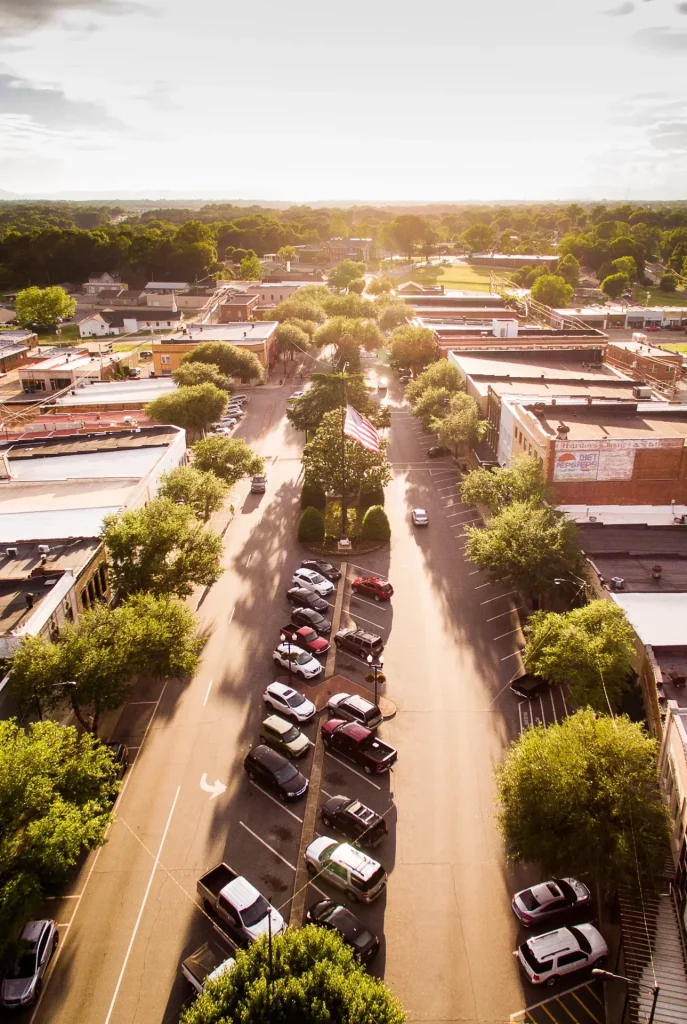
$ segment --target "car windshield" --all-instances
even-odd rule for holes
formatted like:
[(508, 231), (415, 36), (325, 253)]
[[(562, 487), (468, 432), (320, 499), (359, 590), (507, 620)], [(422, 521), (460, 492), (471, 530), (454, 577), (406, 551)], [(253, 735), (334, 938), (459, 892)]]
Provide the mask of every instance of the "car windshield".
[(549, 962), (548, 964), (538, 960), (527, 943), (524, 943), (520, 948), (521, 955), (527, 964), (537, 973), (542, 973), (550, 969), (551, 964)]
[(258, 895), (254, 903), (243, 911), (240, 916), (245, 927), (253, 927), (269, 913), (270, 906), (262, 895)]
[(520, 893), (520, 899), (527, 910), (533, 911), (539, 908), (539, 903), (531, 889), (530, 890), (526, 890)]
[(352, 939), (352, 944), (356, 947), (362, 949), (368, 946), (374, 937), (371, 932), (363, 929), (356, 937)]
[(298, 656), (295, 660), (298, 665), (304, 665), (309, 664), (312, 659), (309, 655), (304, 652)]
[(298, 729), (293, 725), (288, 731), (282, 734), (282, 740), (287, 743), (297, 740), (300, 734)]
[(571, 925), (570, 930), (577, 940), (581, 949), (587, 954), (590, 954), (592, 948), (585, 934), (578, 928)]
[(300, 693), (294, 692), (288, 696), (287, 701), (288, 705), (292, 708), (298, 707), (305, 703), (305, 699)]
[(321, 584), (325, 582), (324, 577), (319, 574), (319, 573), (312, 571), (312, 575), (310, 577), (310, 583), (317, 585)]
[(19, 959), (7, 972), (7, 977), (14, 979), (32, 978), (36, 971), (36, 952), (24, 953)]
[(275, 780), (282, 785), (292, 780), (298, 775), (298, 771), (294, 765), (288, 763), (275, 773)]
[(317, 634), (314, 629), (310, 629), (305, 631), (302, 635), (302, 639), (307, 642), (313, 641), (317, 639)]
[(379, 584), (379, 588), (382, 592), (387, 593), (391, 590), (391, 588), (390, 584), (386, 583), (387, 584)]
[(576, 894), (572, 886), (566, 881), (562, 879), (553, 879), (556, 885), (567, 900), (572, 903), (576, 902)]

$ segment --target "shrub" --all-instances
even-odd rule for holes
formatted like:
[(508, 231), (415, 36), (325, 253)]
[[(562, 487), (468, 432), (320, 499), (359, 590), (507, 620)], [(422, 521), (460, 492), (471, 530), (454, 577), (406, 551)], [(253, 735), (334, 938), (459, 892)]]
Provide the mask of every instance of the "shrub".
[[(325, 537), (338, 540), (341, 536), (341, 506), (339, 502), (328, 504), (325, 514)], [(353, 508), (347, 508), (347, 536), (350, 538), (357, 536), (359, 532), (357, 511)]]
[(324, 512), (326, 505), (326, 495), (322, 483), (318, 480), (310, 478), (306, 478), (303, 483), (300, 502), (302, 510), (311, 507)]
[(665, 274), (660, 278), (659, 287), (663, 292), (673, 292), (676, 290), (677, 282), (677, 278), (671, 274)]
[(361, 487), (359, 504), (361, 508), (366, 509), (372, 506), (378, 505), (383, 507), (385, 502), (385, 496), (383, 487), (378, 484), (373, 484), (365, 484)]
[(323, 542), (325, 534), (325, 527), (324, 518), (321, 512), (316, 508), (309, 506), (302, 513), (299, 521), (298, 530), (298, 540), (302, 542)]
[(362, 538), (366, 540), (388, 542), (390, 539), (391, 534), (389, 521), (384, 509), (381, 505), (374, 505), (369, 508), (365, 514), (362, 525)]

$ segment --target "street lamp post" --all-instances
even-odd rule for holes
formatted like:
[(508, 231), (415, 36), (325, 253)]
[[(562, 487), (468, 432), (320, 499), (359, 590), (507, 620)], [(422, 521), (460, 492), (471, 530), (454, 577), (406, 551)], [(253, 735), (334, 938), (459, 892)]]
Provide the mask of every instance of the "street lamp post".
[(292, 650), (292, 646), (291, 642), (287, 640), (286, 636), (282, 633), (280, 636), (281, 643), (286, 645), (288, 649), (287, 658), (289, 681), (289, 687), (292, 688), (292, 662), (291, 658)]
[(374, 661), (373, 657), (370, 653), (367, 657), (367, 663), (372, 668), (374, 675), (374, 701), (376, 706), (378, 703), (378, 670), (383, 669), (384, 658), (381, 654), (377, 661)]
[[(660, 988), (657, 983), (651, 986), (635, 983), (639, 988), (643, 988), (651, 991), (653, 995), (651, 1009), (647, 1024), (653, 1024)], [(625, 982), (628, 986), (633, 983), (625, 976), (601, 969), (597, 968), (593, 968), (591, 973), (595, 976), (604, 978), (608, 978)]]

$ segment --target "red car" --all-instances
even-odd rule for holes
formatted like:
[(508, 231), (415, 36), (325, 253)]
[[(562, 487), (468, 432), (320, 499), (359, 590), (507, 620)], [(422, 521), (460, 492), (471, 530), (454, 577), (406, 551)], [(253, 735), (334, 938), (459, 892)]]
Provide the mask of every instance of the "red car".
[(299, 626), (290, 622), (287, 626), (282, 627), (281, 634), (285, 637), (286, 641), (299, 647), (315, 655), (321, 655), (326, 653), (330, 648), (330, 642), (319, 636), (315, 630), (311, 627), (305, 626)]
[(644, 328), (645, 331), (650, 332), (656, 332), (661, 330), (661, 327), (656, 325), (649, 325)]
[(352, 586), (353, 592), (363, 594), (374, 598), (375, 601), (389, 601), (393, 594), (393, 587), (388, 582), (376, 577), (358, 577), (353, 581)]

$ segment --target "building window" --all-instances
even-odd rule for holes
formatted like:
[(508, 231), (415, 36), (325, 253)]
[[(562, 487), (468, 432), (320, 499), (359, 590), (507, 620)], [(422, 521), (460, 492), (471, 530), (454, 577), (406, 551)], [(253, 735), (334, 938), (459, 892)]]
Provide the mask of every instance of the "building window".
[(169, 355), (163, 355), (165, 354), (161, 355), (160, 360), (162, 365), (169, 365), (171, 362), (171, 356)]
[(88, 610), (89, 606), (88, 592), (85, 586), (81, 593), (81, 597), (82, 603), (84, 610)]
[(101, 562), (98, 572), (100, 579), (101, 587), (103, 595), (106, 593), (108, 586), (107, 573), (105, 564)]

